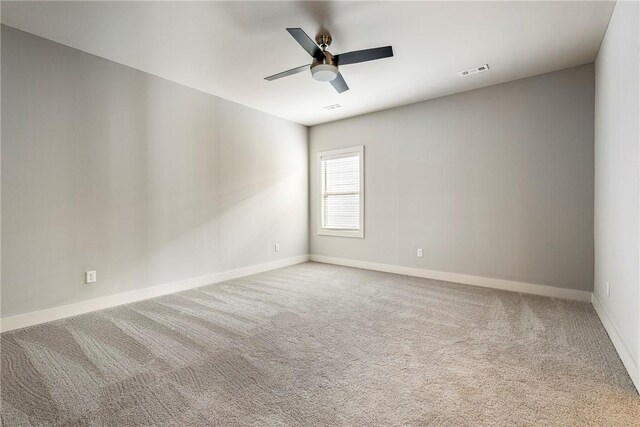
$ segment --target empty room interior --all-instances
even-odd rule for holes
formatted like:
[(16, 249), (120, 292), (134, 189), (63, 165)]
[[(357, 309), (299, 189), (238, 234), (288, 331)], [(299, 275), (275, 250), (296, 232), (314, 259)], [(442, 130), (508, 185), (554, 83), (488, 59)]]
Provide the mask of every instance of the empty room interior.
[(0, 425), (15, 426), (640, 426), (640, 3), (636, 1), (264, 1), (1, 1), (1, 148)]

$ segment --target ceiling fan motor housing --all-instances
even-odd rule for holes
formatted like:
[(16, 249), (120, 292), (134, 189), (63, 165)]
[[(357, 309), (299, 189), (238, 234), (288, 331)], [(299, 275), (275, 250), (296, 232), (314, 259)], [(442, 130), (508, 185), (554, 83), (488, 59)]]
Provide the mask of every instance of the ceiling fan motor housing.
[(315, 80), (322, 81), (332, 81), (337, 77), (338, 73), (338, 67), (336, 63), (332, 54), (327, 51), (323, 51), (324, 56), (324, 60), (320, 61), (314, 58), (314, 59), (311, 65), (311, 70), (312, 76)]

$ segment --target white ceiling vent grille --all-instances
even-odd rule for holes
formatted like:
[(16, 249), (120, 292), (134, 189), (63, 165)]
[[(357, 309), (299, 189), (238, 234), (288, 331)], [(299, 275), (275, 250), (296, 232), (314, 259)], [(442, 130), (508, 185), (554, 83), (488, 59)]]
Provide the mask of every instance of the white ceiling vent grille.
[(458, 73), (460, 77), (464, 77), (469, 75), (487, 71), (489, 68), (488, 64), (483, 64), (483, 65), (458, 72)]

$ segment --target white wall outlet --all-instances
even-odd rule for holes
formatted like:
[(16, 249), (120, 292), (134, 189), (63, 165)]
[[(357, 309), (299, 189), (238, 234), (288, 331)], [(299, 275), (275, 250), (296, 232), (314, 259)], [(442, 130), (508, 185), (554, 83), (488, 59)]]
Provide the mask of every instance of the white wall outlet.
[(275, 244), (274, 248), (275, 252), (279, 252), (280, 248), (280, 247), (279, 243), (275, 243)]
[(97, 280), (97, 275), (96, 271), (87, 271), (85, 274), (85, 283), (87, 284), (91, 284), (96, 282)]
[(609, 297), (610, 295), (610, 286), (609, 282), (606, 282), (605, 284), (606, 292), (606, 296)]
[(419, 248), (418, 250), (417, 248), (417, 257), (423, 257), (423, 249)]

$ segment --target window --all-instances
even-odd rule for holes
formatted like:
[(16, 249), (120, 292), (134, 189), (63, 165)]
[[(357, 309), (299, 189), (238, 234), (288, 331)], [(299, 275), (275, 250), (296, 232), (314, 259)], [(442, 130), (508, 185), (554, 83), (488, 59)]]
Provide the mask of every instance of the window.
[(320, 179), (318, 223), (318, 234), (323, 235), (364, 238), (364, 196), (363, 187), (364, 168), (363, 162), (364, 146), (349, 148), (318, 153)]

